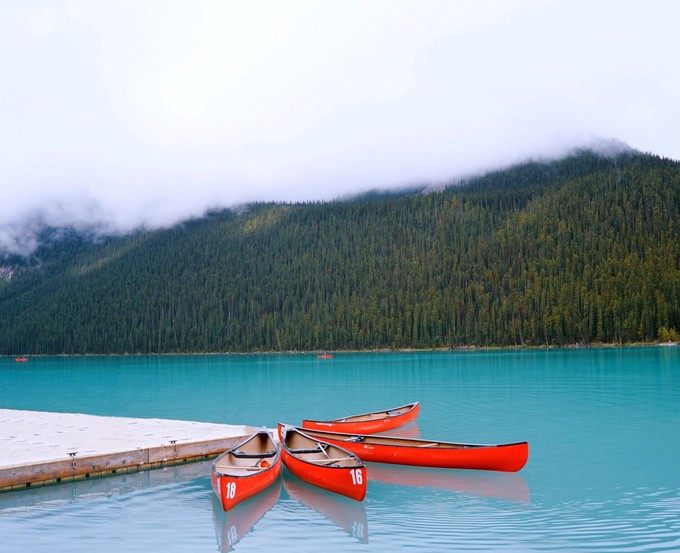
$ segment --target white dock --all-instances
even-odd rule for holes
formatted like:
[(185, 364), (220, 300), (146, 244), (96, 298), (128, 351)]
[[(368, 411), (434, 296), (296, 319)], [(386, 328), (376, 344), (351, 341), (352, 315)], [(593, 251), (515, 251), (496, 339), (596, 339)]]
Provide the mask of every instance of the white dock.
[(120, 472), (127, 472), (205, 459), (229, 449), (254, 431), (252, 427), (246, 426), (159, 419), (143, 419), (0, 409), (0, 490), (15, 489), (105, 475)]

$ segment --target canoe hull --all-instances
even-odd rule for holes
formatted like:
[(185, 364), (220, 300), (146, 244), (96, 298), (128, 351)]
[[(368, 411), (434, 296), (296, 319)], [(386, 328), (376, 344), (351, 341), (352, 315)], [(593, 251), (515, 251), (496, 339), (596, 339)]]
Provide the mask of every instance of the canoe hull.
[[(481, 446), (477, 445), (453, 444), (451, 448), (443, 447), (429, 448), (422, 445), (390, 445), (366, 443), (349, 440), (357, 435), (323, 432), (318, 434), (311, 430), (306, 431), (313, 437), (341, 447), (355, 454), (363, 461), (428, 467), (485, 470), (516, 472), (524, 467), (528, 459), (529, 447), (527, 442), (499, 445)], [(393, 438), (380, 436), (388, 440)], [(394, 438), (396, 444), (400, 439)], [(425, 440), (421, 444), (428, 444)], [(371, 437), (367, 436), (369, 442)]]
[(387, 416), (384, 418), (366, 421), (321, 421), (303, 420), (302, 425), (303, 429), (308, 429), (346, 433), (373, 434), (395, 429), (410, 423), (416, 419), (419, 413), (420, 404), (416, 403), (409, 411), (395, 416)]
[(219, 499), (224, 511), (228, 511), (240, 503), (246, 500), (272, 485), (278, 478), (281, 472), (282, 460), (280, 455), (275, 463), (266, 470), (250, 475), (242, 476), (222, 475), (213, 470), (211, 474), (211, 484), (214, 492)]
[(302, 480), (331, 492), (337, 493), (358, 501), (362, 501), (366, 495), (367, 483), (366, 467), (325, 467), (300, 460), (288, 453), (285, 448), (282, 448), (281, 455), (284, 463), (290, 472)]

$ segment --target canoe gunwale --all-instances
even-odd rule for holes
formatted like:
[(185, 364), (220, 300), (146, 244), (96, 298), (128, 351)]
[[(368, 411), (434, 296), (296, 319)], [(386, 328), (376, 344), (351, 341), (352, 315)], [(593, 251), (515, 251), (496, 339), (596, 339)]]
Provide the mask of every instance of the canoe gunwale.
[[(499, 444), (477, 444), (459, 443), (435, 440), (427, 440), (416, 438), (403, 438), (392, 436), (377, 434), (373, 434), (367, 435), (355, 433), (347, 433), (331, 431), (310, 429), (301, 428), (302, 431), (317, 434), (331, 434), (333, 439), (354, 444), (385, 445), (391, 447), (422, 447), (426, 445), (433, 446), (431, 449), (464, 449), (491, 448), (510, 447), (522, 445), (529, 445), (527, 441)], [(385, 439), (390, 442), (386, 444), (380, 443), (370, 443), (374, 439)], [(418, 443), (418, 445), (395, 443), (399, 440)], [(352, 441), (348, 438), (361, 438)], [(435, 448), (434, 445), (445, 446)], [(297, 426), (292, 428), (300, 430)], [(344, 437), (348, 439), (341, 439)]]
[[(369, 421), (355, 421), (351, 419), (377, 414), (384, 414), (384, 416), (375, 419), (369, 422), (378, 421), (404, 415), (418, 406), (420, 402), (416, 401), (416, 402), (411, 403), (381, 411), (377, 411), (351, 415), (349, 416), (327, 420), (320, 420), (304, 419), (303, 424), (306, 422), (316, 424), (332, 423), (336, 424), (368, 422)], [(402, 413), (394, 414), (390, 414), (390, 412), (397, 411), (406, 408), (410, 408)]]
[[(283, 431), (283, 435), (281, 441), (281, 448), (284, 449), (289, 456), (296, 460), (313, 466), (318, 468), (331, 469), (339, 469), (364, 468), (365, 466), (359, 456), (354, 453), (339, 446), (322, 440), (318, 440), (299, 430), (299, 428), (290, 426), (284, 426)], [(285, 445), (285, 435), (288, 430), (293, 430), (314, 441), (320, 443), (339, 449), (344, 452), (351, 460), (355, 461), (355, 465), (352, 466), (328, 465), (321, 464), (327, 461), (327, 459), (320, 459), (316, 462), (305, 459), (295, 453)]]
[[(280, 463), (281, 457), (281, 448), (276, 443), (268, 430), (259, 430), (238, 444), (218, 456), (212, 464), (212, 471), (217, 477), (240, 478), (250, 478), (261, 475), (266, 472), (275, 468)], [(259, 470), (252, 470), (251, 474), (235, 474), (228, 472), (224, 472), (217, 466), (220, 462), (234, 451), (238, 451), (242, 446), (257, 438), (258, 436), (265, 434), (267, 438), (275, 447), (273, 454), (260, 457), (240, 457), (236, 455), (237, 458), (256, 458), (269, 459), (274, 458), (274, 460), (268, 467), (260, 467)], [(243, 469), (255, 468), (254, 466), (244, 465)]]

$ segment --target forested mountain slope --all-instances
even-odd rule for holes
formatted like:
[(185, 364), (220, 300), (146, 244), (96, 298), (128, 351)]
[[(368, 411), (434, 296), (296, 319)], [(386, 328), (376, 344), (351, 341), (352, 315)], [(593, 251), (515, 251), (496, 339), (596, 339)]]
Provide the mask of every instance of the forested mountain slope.
[(172, 228), (95, 242), (75, 234), (51, 242), (37, 253), (33, 265), (0, 289), (0, 353), (73, 353), (289, 350), (476, 345), (549, 344), (654, 340), (671, 328), (680, 329), (680, 163), (631, 152), (611, 158), (583, 152), (555, 163), (528, 163), (481, 177), (437, 193), (381, 194), (328, 203), (255, 205), (240, 213), (225, 210)]

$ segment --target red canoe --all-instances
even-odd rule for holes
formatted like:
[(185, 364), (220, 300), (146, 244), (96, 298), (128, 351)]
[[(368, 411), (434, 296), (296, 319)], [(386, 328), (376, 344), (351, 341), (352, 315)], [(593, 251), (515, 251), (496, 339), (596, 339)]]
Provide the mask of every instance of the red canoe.
[(365, 435), (312, 430), (304, 430), (310, 437), (340, 446), (354, 453), (364, 461), (432, 467), (504, 471), (515, 472), (523, 468), (527, 462), (529, 448), (527, 442), (497, 445), (464, 444), (376, 435)]
[(386, 431), (403, 426), (415, 420), (419, 412), (419, 403), (415, 402), (407, 405), (388, 410), (357, 415), (326, 421), (303, 420), (302, 427), (308, 429), (348, 433), (372, 434)]
[(239, 503), (251, 497), (271, 485), (279, 476), (281, 469), (281, 451), (267, 431), (261, 430), (232, 449), (219, 456), (214, 463), (211, 474), (211, 484), (225, 511), (229, 510)]
[(281, 439), (283, 461), (289, 471), (302, 480), (322, 488), (351, 498), (360, 501), (365, 497), (367, 485), (367, 478), (366, 469), (361, 460), (354, 454), (340, 447), (326, 443), (312, 438), (298, 429), (279, 424), (279, 435)]

